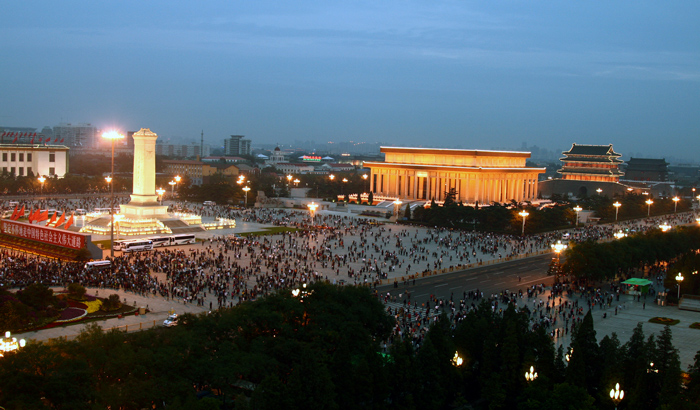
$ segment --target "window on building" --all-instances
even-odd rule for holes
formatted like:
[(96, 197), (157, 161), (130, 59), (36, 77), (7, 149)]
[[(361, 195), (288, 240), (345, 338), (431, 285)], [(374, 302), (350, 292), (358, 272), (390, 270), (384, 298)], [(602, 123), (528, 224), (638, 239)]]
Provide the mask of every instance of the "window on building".
[(19, 161), (22, 162), (24, 161), (24, 153), (19, 153)]
[(19, 176), (24, 176), (24, 167), (19, 167)]
[(55, 162), (55, 153), (49, 153), (49, 162)]
[(3, 167), (3, 173), (7, 173), (8, 169), (7, 171), (7, 167)]
[(10, 173), (14, 175), (15, 173), (15, 167), (11, 167), (10, 169)]
[(11, 156), (11, 162), (15, 162), (16, 160), (16, 155), (15, 153), (11, 153), (10, 158)]
[(55, 169), (54, 167), (50, 167), (49, 170), (49, 175), (53, 176), (55, 173)]
[(32, 153), (27, 153), (27, 162), (31, 162), (32, 160)]
[(29, 176), (33, 176), (33, 174), (32, 167), (27, 167), (27, 175)]
[(7, 162), (8, 155), (6, 154), (8, 153), (3, 153), (2, 156), (2, 160), (3, 162)]

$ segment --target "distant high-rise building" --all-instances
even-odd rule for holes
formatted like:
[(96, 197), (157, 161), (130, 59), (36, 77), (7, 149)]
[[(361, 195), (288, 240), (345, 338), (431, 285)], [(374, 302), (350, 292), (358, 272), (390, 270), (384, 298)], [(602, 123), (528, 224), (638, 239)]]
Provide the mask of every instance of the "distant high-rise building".
[(98, 145), (98, 132), (97, 128), (88, 123), (86, 124), (80, 124), (62, 123), (53, 127), (53, 135), (61, 140), (64, 140), (63, 144), (70, 147), (94, 147)]
[(225, 155), (229, 156), (242, 155), (250, 155), (251, 151), (251, 141), (245, 138), (241, 135), (231, 135), (230, 138), (225, 140), (224, 143)]

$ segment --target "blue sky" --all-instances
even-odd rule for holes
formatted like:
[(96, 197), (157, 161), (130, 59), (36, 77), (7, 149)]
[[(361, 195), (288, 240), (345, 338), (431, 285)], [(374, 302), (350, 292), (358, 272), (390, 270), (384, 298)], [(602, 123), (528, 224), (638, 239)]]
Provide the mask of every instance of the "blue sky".
[(551, 149), (569, 148), (570, 144), (614, 144), (615, 150), (626, 156), (633, 152), (652, 157), (672, 156), (696, 161), (700, 141), (700, 3), (696, 1), (655, 2), (649, 1), (586, 2), (582, 1), (266, 1), (97, 1), (5, 2), (0, 37), (0, 125), (49, 127), (62, 122), (91, 122), (99, 127), (135, 130), (146, 126), (163, 137), (198, 139), (202, 128), (207, 142), (217, 146), (229, 134), (244, 134), (256, 143), (290, 143), (295, 140), (378, 141), (394, 145), (518, 149), (523, 142)]

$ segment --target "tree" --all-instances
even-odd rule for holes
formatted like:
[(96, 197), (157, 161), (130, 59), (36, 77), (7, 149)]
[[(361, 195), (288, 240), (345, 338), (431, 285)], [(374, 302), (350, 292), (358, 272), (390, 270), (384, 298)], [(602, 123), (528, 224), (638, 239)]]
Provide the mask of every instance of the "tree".
[(408, 204), (406, 204), (405, 213), (404, 211), (404, 216), (407, 220), (411, 220), (411, 210), (410, 203)]
[(68, 287), (69, 297), (76, 300), (83, 300), (86, 292), (86, 288), (78, 283), (71, 283)]

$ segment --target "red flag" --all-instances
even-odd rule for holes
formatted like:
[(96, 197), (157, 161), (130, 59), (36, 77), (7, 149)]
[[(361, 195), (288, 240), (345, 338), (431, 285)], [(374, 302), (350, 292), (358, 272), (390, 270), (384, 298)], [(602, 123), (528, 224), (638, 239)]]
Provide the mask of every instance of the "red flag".
[(33, 213), (32, 218), (32, 223), (38, 221), (41, 215), (41, 211), (42, 210), (38, 209)]
[(32, 207), (28, 215), (28, 222), (31, 224), (33, 221), (34, 215), (34, 211)]
[(4, 131), (3, 130), (2, 137), (6, 136), (6, 132)]
[(47, 224), (47, 226), (53, 224), (55, 221), (56, 223), (57, 216), (57, 212), (53, 212), (55, 213), (53, 214), (50, 220)]
[(34, 138), (32, 138), (30, 142), (30, 144), (33, 144), (34, 142)]
[(12, 143), (14, 144), (14, 142), (15, 144), (18, 139), (18, 137), (15, 137)]
[(54, 143), (58, 142), (59, 141), (59, 137), (56, 137), (54, 141)]
[(18, 206), (16, 205), (14, 210), (10, 218), (11, 220), (15, 220), (17, 216), (18, 210)]
[(72, 213), (70, 217), (68, 220), (68, 221), (65, 226), (64, 229), (68, 229), (74, 222), (74, 217)]
[(25, 206), (23, 205), (20, 211), (14, 216), (13, 220), (17, 220), (19, 217), (23, 217), (25, 212)]
[(62, 144), (64, 142), (64, 138), (63, 137), (60, 141)]
[(55, 226), (57, 227), (64, 223), (65, 221), (65, 211), (59, 218)]
[(38, 218), (37, 221), (38, 222), (44, 221), (49, 219), (49, 214), (48, 210), (46, 210), (42, 213), (40, 213)]
[(41, 144), (43, 140), (43, 137), (40, 137), (39, 142)]
[(37, 135), (36, 131), (35, 133), (34, 131), (33, 136), (36, 137)]

